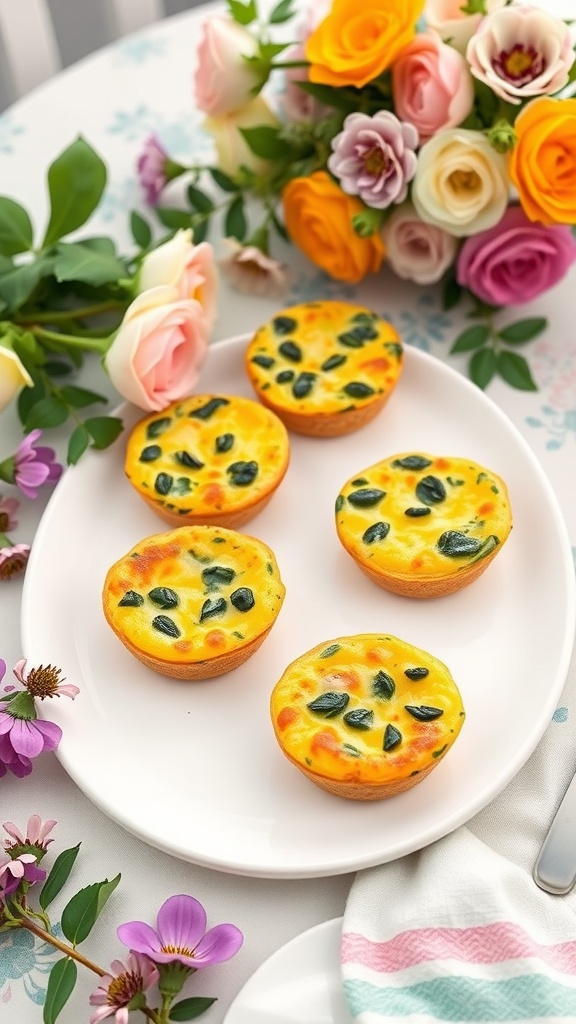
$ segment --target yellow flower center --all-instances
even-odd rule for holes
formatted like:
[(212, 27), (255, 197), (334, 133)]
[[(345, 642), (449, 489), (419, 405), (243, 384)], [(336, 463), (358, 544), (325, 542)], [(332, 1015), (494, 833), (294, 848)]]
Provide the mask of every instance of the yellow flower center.
[(503, 49), (493, 61), (493, 67), (500, 77), (507, 80), (517, 86), (522, 86), (534, 80), (545, 70), (546, 62), (542, 56), (532, 47), (526, 47), (521, 44), (517, 44), (507, 51)]
[(136, 993), (140, 991), (142, 987), (142, 978), (132, 972), (126, 972), (113, 979), (108, 986), (107, 997), (108, 1004), (112, 1006), (123, 1006), (129, 1003)]
[(452, 188), (455, 193), (468, 192), (472, 192), (477, 189), (479, 182), (479, 177), (476, 171), (471, 170), (457, 169), (451, 173), (448, 180)]
[(194, 949), (186, 947), (179, 947), (172, 945), (167, 945), (162, 947), (162, 952), (168, 954), (176, 954), (190, 957), (194, 957)]

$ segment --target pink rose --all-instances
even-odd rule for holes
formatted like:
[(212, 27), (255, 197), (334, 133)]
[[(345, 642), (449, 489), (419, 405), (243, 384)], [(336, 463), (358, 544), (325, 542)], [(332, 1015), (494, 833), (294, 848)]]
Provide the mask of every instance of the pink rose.
[(386, 260), (396, 275), (423, 285), (431, 284), (437, 282), (454, 260), (457, 248), (457, 240), (447, 232), (436, 226), (422, 221), (411, 203), (406, 203), (395, 209), (385, 222), (382, 229), (382, 235), (386, 249)]
[[(306, 66), (286, 68), (285, 77), (286, 86), (284, 93), (280, 98), (282, 109), (287, 119), (295, 121), (316, 121), (332, 112), (332, 108), (324, 104), (302, 89), (297, 83), (308, 81), (308, 70)], [(329, 5), (328, 0), (317, 0), (307, 9), (303, 22), (296, 33), (297, 42), (283, 53), (282, 60), (290, 62), (306, 62), (305, 45), (311, 33), (329, 12)]]
[(188, 396), (192, 392), (207, 351), (207, 329), (202, 307), (196, 300), (180, 299), (176, 287), (158, 286), (141, 293), (129, 306), (113, 341), (105, 357), (105, 365), (114, 386), (119, 394), (145, 411), (159, 411), (175, 400)]
[(472, 109), (474, 98), (473, 82), (467, 63), (462, 55), (454, 48), (445, 44), (434, 32), (423, 32), (417, 34), (399, 56), (392, 69), (392, 80), (395, 111), (402, 120), (411, 122), (418, 130), (422, 142), (440, 130), (458, 125), (466, 118)]
[(253, 99), (253, 90), (259, 80), (257, 74), (243, 58), (257, 54), (258, 44), (249, 31), (228, 17), (213, 15), (203, 23), (201, 40), (197, 52), (198, 62), (194, 79), (195, 102), (198, 109), (212, 116), (224, 116), (240, 109)]
[(194, 246), (190, 229), (179, 229), (171, 239), (149, 252), (142, 261), (139, 277), (139, 291), (145, 291), (163, 284), (176, 287), (180, 299), (196, 299), (203, 308), (208, 332), (212, 331), (216, 317), (217, 271), (212, 247), (207, 241)]
[(530, 301), (559, 282), (576, 259), (576, 242), (569, 227), (560, 225), (546, 226), (529, 220), (519, 206), (508, 207), (501, 221), (495, 226), (466, 239), (460, 251), (457, 262), (457, 280), (463, 286), (469, 289), (482, 300), (495, 306), (516, 305)]

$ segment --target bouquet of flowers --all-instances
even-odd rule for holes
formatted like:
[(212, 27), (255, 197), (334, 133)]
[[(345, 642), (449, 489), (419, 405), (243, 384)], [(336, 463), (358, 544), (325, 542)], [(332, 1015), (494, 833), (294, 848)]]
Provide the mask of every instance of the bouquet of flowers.
[[(576, 224), (576, 99), (569, 98), (576, 71), (574, 46), (569, 24), (545, 10), (516, 0), (341, 0), (313, 2), (287, 40), (285, 26), (295, 18), (294, 0), (280, 0), (264, 18), (253, 0), (228, 0), (228, 13), (209, 17), (203, 26), (195, 73), (195, 101), (215, 142), (215, 167), (184, 166), (171, 158), (156, 137), (149, 139), (139, 161), (140, 179), (163, 224), (191, 224), (196, 242), (204, 237), (215, 214), (222, 215), (228, 253), (221, 266), (237, 286), (270, 295), (283, 286), (284, 268), (270, 253), (274, 233), (294, 243), (310, 261), (338, 281), (357, 283), (387, 264), (395, 274), (423, 286), (442, 282), (445, 308), (467, 296), (475, 322), (456, 339), (452, 351), (471, 353), (470, 375), (482, 387), (498, 373), (514, 387), (535, 389), (527, 361), (516, 350), (547, 326), (543, 317), (523, 319), (498, 330), (494, 317), (499, 310), (529, 302), (561, 280), (576, 257), (576, 243), (569, 225)], [(171, 181), (188, 174), (187, 212), (166, 204)], [(284, 38), (273, 38), (278, 25)]]

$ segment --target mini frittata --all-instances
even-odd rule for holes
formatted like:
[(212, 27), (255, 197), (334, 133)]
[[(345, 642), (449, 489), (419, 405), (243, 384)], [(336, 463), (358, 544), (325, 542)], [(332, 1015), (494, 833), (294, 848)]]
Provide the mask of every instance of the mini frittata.
[(186, 679), (204, 679), (230, 671), (249, 658), (265, 640), (282, 607), (285, 591), (274, 554), (261, 540), (231, 530), (212, 526), (182, 526), (175, 530), (151, 536), (141, 541), (108, 570), (103, 589), (103, 608), (106, 620), (128, 650), (146, 665), (164, 675)]
[(236, 528), (249, 521), (266, 505), (281, 482), (288, 468), (290, 452), (287, 430), (279, 418), (256, 401), (238, 396), (201, 394), (173, 403), (160, 413), (146, 416), (133, 429), (128, 440), (125, 462), (126, 476), (137, 492), (159, 516), (173, 526), (189, 523), (213, 524)]
[(258, 329), (246, 350), (245, 363), (248, 376), (261, 402), (275, 412), (291, 431), (319, 437), (343, 435), (359, 428), (376, 416), (396, 386), (402, 367), (403, 347), (398, 334), (392, 325), (367, 308), (338, 301), (317, 301), (286, 308)]
[(271, 694), (271, 718), (277, 741), (286, 757), (315, 784), (338, 796), (361, 800), (385, 799), (407, 790), (424, 779), (450, 750), (464, 723), (465, 713), (460, 692), (447, 667), (434, 656), (392, 635), (360, 634), (322, 643), (290, 663)]
[(341, 543), (363, 571), (385, 589), (410, 597), (427, 598), (451, 593), (470, 583), (483, 572), (501, 549), (512, 529), (512, 512), (505, 483), (497, 474), (472, 460), (460, 457), (438, 456), (421, 452), (407, 452), (389, 457), (354, 475), (343, 487), (336, 500), (336, 530)]

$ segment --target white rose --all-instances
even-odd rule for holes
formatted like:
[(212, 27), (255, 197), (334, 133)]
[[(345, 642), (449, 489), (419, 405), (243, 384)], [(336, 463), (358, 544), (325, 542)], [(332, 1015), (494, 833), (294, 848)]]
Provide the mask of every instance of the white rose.
[(196, 299), (203, 308), (208, 331), (212, 331), (216, 317), (217, 271), (212, 246), (205, 242), (195, 246), (192, 241), (192, 231), (181, 229), (176, 232), (173, 238), (154, 249), (144, 257), (141, 264), (138, 283), (140, 292), (162, 285), (176, 287), (180, 299)]
[(12, 350), (0, 346), (0, 411), (7, 407), (25, 386), (33, 386), (33, 381), (17, 355)]
[(258, 50), (257, 40), (249, 31), (228, 17), (213, 15), (203, 23), (201, 40), (197, 52), (197, 65), (194, 81), (195, 101), (197, 108), (207, 114), (220, 117), (235, 111), (252, 101), (254, 88), (259, 83), (257, 74), (244, 59), (245, 56), (255, 56)]
[(256, 156), (248, 146), (239, 129), (258, 127), (264, 125), (279, 127), (280, 123), (263, 98), (259, 96), (237, 113), (222, 117), (210, 117), (205, 120), (205, 127), (213, 136), (217, 151), (217, 163), (219, 168), (233, 177), (238, 173), (240, 165), (244, 165), (258, 174), (264, 172), (270, 166), (268, 161)]
[(397, 276), (425, 285), (437, 282), (455, 259), (458, 244), (454, 236), (434, 225), (422, 221), (410, 202), (396, 208), (383, 224), (382, 233), (386, 248), (386, 259)]
[(482, 132), (456, 128), (440, 132), (425, 143), (419, 152), (417, 169), (412, 184), (412, 200), (420, 218), (458, 237), (474, 234), (494, 226), (502, 217), (508, 204), (509, 190), (505, 156), (496, 152)]

